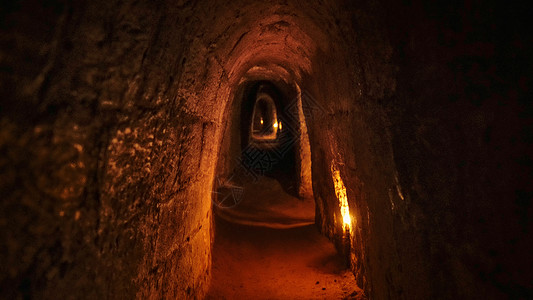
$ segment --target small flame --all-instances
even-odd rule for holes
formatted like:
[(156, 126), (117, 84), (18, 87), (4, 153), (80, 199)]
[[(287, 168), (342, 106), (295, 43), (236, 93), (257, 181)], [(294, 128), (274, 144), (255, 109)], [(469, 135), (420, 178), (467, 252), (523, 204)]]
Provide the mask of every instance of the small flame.
[(279, 122), (279, 129), (281, 132), (282, 128), (282, 124), (283, 123)]
[(260, 119), (260, 124), (263, 125), (264, 121), (263, 122), (263, 118)]
[(345, 186), (340, 175), (340, 172), (333, 163), (331, 167), (332, 174), (335, 190), (336, 195), (339, 200), (339, 204), (340, 210), (342, 216), (343, 224), (343, 229), (346, 231), (350, 231), (351, 225), (351, 219)]
[(274, 128), (278, 128), (278, 122), (275, 122), (273, 125)]

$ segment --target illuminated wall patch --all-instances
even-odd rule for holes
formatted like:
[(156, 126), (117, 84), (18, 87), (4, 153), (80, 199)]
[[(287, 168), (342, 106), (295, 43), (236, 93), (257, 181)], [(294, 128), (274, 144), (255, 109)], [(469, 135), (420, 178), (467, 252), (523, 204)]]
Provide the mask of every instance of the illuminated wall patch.
[(351, 219), (345, 186), (340, 175), (340, 172), (336, 166), (334, 162), (332, 162), (331, 167), (332, 176), (335, 189), (335, 194), (339, 201), (340, 212), (341, 212), (343, 223), (343, 231), (350, 231), (351, 227)]

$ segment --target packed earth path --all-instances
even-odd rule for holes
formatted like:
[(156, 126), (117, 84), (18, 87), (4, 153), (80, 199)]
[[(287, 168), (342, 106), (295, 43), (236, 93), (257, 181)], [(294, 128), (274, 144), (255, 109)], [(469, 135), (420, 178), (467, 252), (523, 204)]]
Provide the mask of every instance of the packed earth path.
[[(299, 200), (282, 192), (276, 181), (266, 179), (253, 185), (247, 185), (245, 190), (250, 193), (243, 196), (242, 205), (248, 213), (240, 212), (238, 206), (232, 209), (217, 210), (215, 239), (213, 250), (212, 280), (207, 299), (365, 299), (363, 293), (357, 286), (353, 275), (347, 267), (346, 261), (339, 255), (330, 241), (319, 233), (315, 225), (305, 221), (298, 223), (294, 220), (305, 220), (302, 210), (312, 214)], [(283, 199), (284, 205), (275, 200), (263, 198), (273, 196), (275, 192), (279, 193), (279, 199)], [(281, 215), (286, 216), (286, 222), (280, 222)], [(291, 215), (290, 207), (296, 208)], [(260, 194), (258, 188), (264, 189)], [(253, 213), (256, 220), (262, 220), (255, 223)]]

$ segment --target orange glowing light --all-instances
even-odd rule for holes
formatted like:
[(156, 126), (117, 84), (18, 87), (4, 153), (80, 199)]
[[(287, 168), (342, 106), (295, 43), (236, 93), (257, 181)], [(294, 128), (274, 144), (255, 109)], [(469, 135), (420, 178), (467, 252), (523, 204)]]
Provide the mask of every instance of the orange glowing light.
[(282, 124), (283, 123), (279, 122), (279, 129), (281, 132), (282, 128)]
[(349, 232), (351, 227), (351, 217), (349, 211), (349, 207), (347, 199), (346, 189), (341, 177), (340, 172), (333, 162), (331, 167), (333, 182), (334, 182), (335, 192), (336, 195), (339, 200), (339, 205), (342, 218), (343, 222), (343, 229)]
[(263, 125), (264, 121), (263, 122), (263, 118), (260, 119), (260, 124)]
[(275, 122), (273, 125), (274, 128), (278, 128), (278, 122)]

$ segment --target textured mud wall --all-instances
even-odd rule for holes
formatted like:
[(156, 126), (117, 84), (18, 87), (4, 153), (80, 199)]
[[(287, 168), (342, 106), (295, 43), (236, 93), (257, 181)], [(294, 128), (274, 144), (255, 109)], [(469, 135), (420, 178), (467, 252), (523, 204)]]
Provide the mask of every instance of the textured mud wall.
[(207, 77), (216, 75), (201, 55), (201, 48), (194, 43), (192, 9), (173, 3), (94, 1), (56, 2), (16, 1), (2, 10), (0, 165), (0, 217), (1, 263), (0, 288), (3, 298), (31, 297), (56, 299), (151, 298), (183, 299), (188, 296), (202, 296), (209, 278), (211, 232), (210, 187), (216, 154), (216, 110), (209, 108), (216, 100), (216, 94), (200, 94), (214, 90)]
[(356, 80), (346, 93), (343, 89), (328, 90), (327, 86), (338, 74), (327, 69), (320, 73), (325, 84), (319, 88), (319, 99), (329, 112), (311, 124), (315, 195), (329, 211), (335, 211), (336, 216), (327, 213), (322, 227), (340, 243), (340, 216), (331, 178), (330, 164), (337, 164), (347, 188), (349, 203), (355, 225), (352, 232), (351, 262), (359, 281), (371, 297), (377, 299), (473, 299), (530, 298), (533, 290), (530, 248), (532, 224), (531, 187), (531, 126), (532, 108), (528, 95), (531, 83), (531, 38), (523, 26), (526, 22), (526, 8), (474, 1), (463, 4), (384, 1), (380, 4), (359, 2), (351, 13), (351, 23), (356, 38), (353, 50), (356, 61), (353, 75)]
[(531, 61), (532, 39), (524, 28), (528, 13), (525, 7), (500, 3), (475, 1), (462, 4), (439, 3), (435, 6), (417, 4), (403, 9), (406, 13), (391, 18), (394, 24), (390, 39), (399, 52), (398, 90), (391, 100), (399, 102), (405, 110), (391, 120), (392, 144), (401, 188), (407, 201), (394, 201), (414, 208), (406, 210), (399, 207), (392, 223), (408, 219), (404, 212), (420, 209), (425, 213), (411, 219), (413, 228), (424, 228), (419, 236), (429, 261), (431, 297), (459, 298), (529, 298), (533, 296), (533, 259), (530, 254), (533, 224), (529, 221), (533, 214), (531, 185), (532, 179), (531, 159), (532, 107), (528, 95), (531, 84)]

